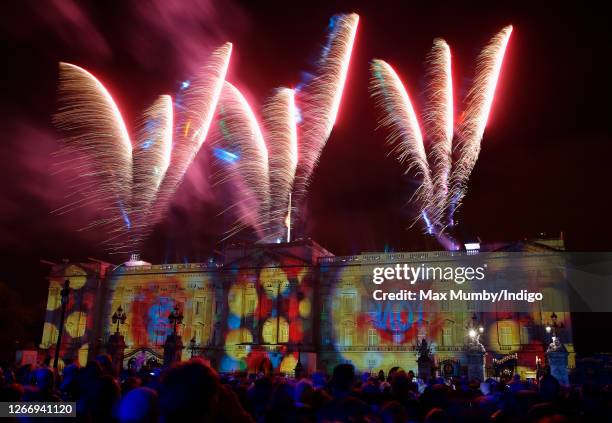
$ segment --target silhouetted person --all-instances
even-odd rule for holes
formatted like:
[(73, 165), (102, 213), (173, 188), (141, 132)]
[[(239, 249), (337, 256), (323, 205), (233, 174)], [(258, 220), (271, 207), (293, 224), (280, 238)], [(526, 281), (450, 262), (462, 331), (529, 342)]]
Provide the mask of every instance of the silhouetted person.
[(152, 389), (143, 387), (138, 387), (129, 391), (122, 399), (119, 406), (118, 416), (121, 423), (154, 423), (158, 422), (158, 417), (159, 413), (158, 406), (158, 395), (156, 391)]

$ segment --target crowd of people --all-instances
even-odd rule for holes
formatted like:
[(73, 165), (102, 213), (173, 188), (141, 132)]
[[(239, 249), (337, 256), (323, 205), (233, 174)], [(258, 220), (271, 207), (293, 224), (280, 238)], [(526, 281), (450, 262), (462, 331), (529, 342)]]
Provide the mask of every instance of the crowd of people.
[(516, 376), (507, 382), (488, 379), (483, 382), (463, 378), (420, 380), (410, 371), (398, 370), (386, 375), (382, 370), (377, 374), (357, 375), (352, 364), (337, 365), (332, 374), (315, 373), (307, 377), (296, 378), (258, 374), (219, 374), (199, 358), (176, 364), (161, 372), (138, 372), (131, 370), (116, 375), (109, 355), (101, 355), (82, 368), (75, 363), (66, 365), (60, 378), (49, 366), (23, 366), (17, 369), (5, 368), (0, 374), (0, 401), (10, 402), (21, 401), (75, 401), (78, 421), (135, 423), (154, 422), (288, 422), (297, 423), (320, 422), (377, 422), (384, 423), (407, 422), (530, 422), (547, 423), (612, 421), (612, 388), (594, 383), (586, 383), (580, 386), (562, 387), (548, 371), (535, 383), (527, 383)]

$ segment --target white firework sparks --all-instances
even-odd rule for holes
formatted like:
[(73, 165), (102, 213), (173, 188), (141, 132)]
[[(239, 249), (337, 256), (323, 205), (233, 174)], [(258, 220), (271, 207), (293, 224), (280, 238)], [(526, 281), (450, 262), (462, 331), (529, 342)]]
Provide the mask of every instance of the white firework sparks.
[(121, 114), (111, 95), (99, 80), (86, 70), (75, 65), (61, 62), (60, 67), (60, 82), (59, 86), (60, 106), (54, 119), (57, 125), (66, 135), (63, 141), (63, 145), (58, 155), (63, 158), (62, 167), (70, 167), (78, 175), (73, 182), (72, 202), (56, 212), (63, 213), (85, 205), (96, 205), (102, 212), (102, 217), (88, 226), (88, 228), (103, 226), (113, 236), (131, 228), (129, 207), (132, 181), (132, 144)]
[(452, 221), (455, 210), (459, 206), (467, 188), (467, 182), (480, 153), (481, 143), (491, 108), (506, 49), (512, 30), (512, 26), (507, 26), (494, 36), (481, 52), (478, 58), (475, 78), (465, 100), (466, 105), (462, 121), (457, 129), (458, 135), (457, 143), (458, 157), (453, 167), (449, 199), (449, 217)]
[(380, 126), (387, 128), (390, 132), (386, 140), (391, 147), (390, 154), (394, 155), (402, 163), (406, 164), (406, 174), (412, 170), (423, 180), (415, 195), (420, 209), (419, 217), (425, 221), (426, 229), (430, 231), (431, 222), (428, 217), (431, 199), (432, 185), (427, 157), (423, 142), (423, 138), (416, 115), (408, 94), (398, 75), (389, 64), (381, 60), (373, 60), (371, 68), (372, 77), (370, 86), (372, 94), (378, 107), (384, 111), (380, 120)]
[(266, 137), (269, 153), (270, 209), (270, 232), (266, 238), (270, 242), (283, 237), (284, 223), (289, 205), (289, 197), (292, 190), (298, 159), (297, 118), (297, 111), (295, 105), (295, 91), (288, 88), (280, 88), (266, 103), (264, 107), (264, 125), (266, 132)]
[(356, 35), (359, 17), (356, 13), (342, 15), (338, 15), (332, 18), (333, 27), (329, 35), (328, 43), (324, 50), (314, 77), (297, 95), (296, 102), (302, 116), (302, 121), (300, 125), (300, 153), (298, 177), (295, 182), (294, 189), (297, 203), (305, 196), (307, 185), (324, 147), (329, 137), (336, 120), (348, 72), (353, 47)]
[[(211, 143), (215, 155), (222, 163), (221, 170), (216, 176), (216, 183), (222, 183), (238, 177), (245, 189), (241, 190), (238, 202), (231, 205), (239, 214), (239, 222), (228, 231), (228, 236), (251, 224), (261, 237), (266, 229), (270, 199), (270, 192), (268, 178), (268, 151), (261, 130), (254, 112), (241, 92), (227, 80), (224, 84), (218, 106), (217, 121), (220, 138)], [(255, 211), (249, 206), (256, 203)]]
[(427, 88), (425, 93), (427, 102), (424, 110), (423, 119), (426, 137), (430, 148), (430, 159), (433, 189), (432, 190), (432, 206), (430, 211), (433, 224), (439, 227), (444, 227), (444, 214), (448, 193), (448, 185), (452, 164), (452, 144), (454, 132), (454, 119), (452, 73), (451, 68), (451, 55), (450, 48), (443, 39), (435, 39), (434, 44), (428, 58)]

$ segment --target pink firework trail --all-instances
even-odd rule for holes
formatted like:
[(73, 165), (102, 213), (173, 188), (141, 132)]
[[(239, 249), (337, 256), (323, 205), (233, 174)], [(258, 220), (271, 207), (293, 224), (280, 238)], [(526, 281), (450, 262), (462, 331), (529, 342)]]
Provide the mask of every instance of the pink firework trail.
[(371, 91), (378, 107), (384, 111), (379, 122), (380, 126), (389, 129), (387, 141), (391, 148), (390, 154), (396, 156), (399, 161), (407, 165), (405, 172), (415, 171), (418, 176), (422, 178), (422, 182), (414, 197), (422, 210), (418, 219), (422, 217), (426, 224), (426, 228), (429, 233), (433, 230), (428, 215), (431, 199), (432, 185), (422, 133), (408, 93), (394, 69), (387, 63), (381, 60), (373, 60), (371, 66), (372, 77), (371, 82)]
[(214, 51), (208, 61), (199, 71), (185, 92), (184, 107), (177, 119), (178, 123), (174, 141), (170, 165), (159, 188), (157, 197), (153, 205), (152, 218), (148, 220), (146, 231), (165, 216), (174, 193), (182, 181), (184, 176), (200, 149), (208, 133), (223, 86), (232, 51), (232, 43), (227, 43)]
[(430, 211), (433, 224), (439, 227), (443, 227), (443, 212), (445, 208), (448, 194), (448, 181), (450, 176), (452, 164), (452, 145), (454, 133), (454, 117), (451, 58), (451, 53), (448, 45), (443, 39), (436, 39), (428, 58), (427, 88), (425, 92), (427, 102), (423, 116), (425, 132), (430, 150), (430, 159), (433, 189), (432, 190), (432, 206)]
[(331, 23), (332, 29), (320, 60), (319, 66), (313, 78), (296, 96), (296, 103), (301, 112), (302, 120), (300, 127), (300, 152), (298, 177), (293, 187), (297, 203), (305, 196), (309, 181), (336, 120), (349, 67), (350, 60), (358, 26), (359, 16), (353, 13), (333, 17)]
[(463, 116), (463, 120), (458, 129), (457, 149), (459, 154), (452, 173), (449, 206), (449, 214), (450, 224), (452, 224), (455, 210), (460, 204), (467, 190), (467, 182), (479, 156), (483, 135), (489, 116), (505, 53), (512, 31), (512, 26), (507, 26), (494, 36), (481, 52), (478, 58), (475, 78), (465, 100), (466, 106)]
[[(86, 205), (98, 205), (103, 217), (91, 223), (86, 229), (103, 226), (110, 237), (103, 242), (113, 252), (135, 252), (141, 240), (148, 234), (152, 225), (164, 215), (172, 196), (207, 135), (223, 85), (231, 53), (231, 44), (227, 43), (213, 53), (210, 61), (202, 68), (186, 93), (185, 112), (179, 115), (181, 126), (175, 132), (172, 99), (168, 96), (162, 96), (145, 112), (135, 151), (119, 109), (106, 88), (90, 73), (75, 65), (60, 62), (60, 107), (54, 121), (66, 135), (59, 156), (67, 158), (59, 165), (72, 167), (79, 176), (74, 180), (72, 202), (55, 212), (64, 213)], [(172, 139), (176, 134), (178, 140), (173, 146)]]
[(171, 161), (172, 143), (174, 131), (173, 122), (174, 116), (172, 98), (167, 95), (162, 95), (144, 112), (133, 159), (132, 211), (135, 215), (134, 222), (134, 235), (131, 241), (138, 241), (146, 230), (151, 206), (155, 200), (160, 186), (165, 176)]
[(238, 178), (240, 183), (244, 188), (240, 194), (240, 199), (229, 207), (237, 212), (239, 221), (227, 232), (226, 238), (251, 225), (262, 238), (267, 226), (270, 195), (270, 188), (268, 180), (268, 152), (261, 129), (254, 112), (242, 93), (233, 85), (226, 81), (223, 87), (217, 110), (217, 122), (220, 136), (218, 140), (211, 142), (215, 156), (223, 162), (220, 170), (215, 177), (217, 183), (221, 183)]
[(71, 167), (78, 176), (73, 181), (71, 201), (55, 213), (68, 212), (83, 206), (94, 205), (102, 211), (102, 217), (84, 229), (103, 226), (113, 237), (130, 228), (129, 206), (132, 181), (132, 145), (127, 129), (117, 105), (108, 91), (98, 79), (82, 68), (68, 63), (60, 63), (60, 82), (59, 86), (60, 104), (58, 111), (54, 118), (55, 123), (66, 135), (58, 155), (62, 159), (61, 168)]

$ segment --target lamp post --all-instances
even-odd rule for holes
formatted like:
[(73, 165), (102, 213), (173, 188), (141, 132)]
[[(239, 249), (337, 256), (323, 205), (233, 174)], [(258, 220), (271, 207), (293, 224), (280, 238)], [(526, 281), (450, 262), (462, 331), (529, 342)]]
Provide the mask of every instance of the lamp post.
[(61, 304), (60, 321), (58, 331), (58, 336), (54, 357), (53, 369), (58, 369), (58, 364), (62, 338), (64, 327), (65, 316), (70, 290), (70, 283), (69, 279), (66, 279), (63, 287), (60, 293), (61, 297)]
[(120, 325), (126, 324), (127, 316), (120, 304), (111, 317), (112, 323), (116, 325), (116, 330), (114, 334), (109, 337), (107, 344), (107, 352), (111, 355), (114, 368), (116, 373), (119, 375), (123, 368), (124, 354), (126, 346), (125, 340), (123, 336), (120, 332)]
[(184, 317), (179, 308), (176, 304), (172, 312), (170, 313), (168, 318), (170, 323), (173, 325), (173, 334), (176, 336), (178, 332), (178, 327), (182, 322)]
[(473, 313), (471, 320), (467, 327), (468, 341), (467, 345), (468, 375), (468, 379), (476, 379), (482, 381), (484, 380), (485, 372), (484, 368), (485, 364), (484, 359), (486, 354), (486, 350), (484, 346), (480, 341), (480, 337), (484, 332), (484, 328), (478, 321), (477, 313)]
[(551, 323), (547, 324), (545, 328), (546, 332), (552, 335), (552, 337), (553, 343), (557, 337), (557, 331), (560, 329), (564, 328), (564, 324), (563, 323), (559, 324), (557, 323), (558, 317), (555, 312), (553, 312), (550, 317), (552, 321)]
[(183, 318), (184, 317), (177, 304), (168, 316), (169, 323), (173, 325), (173, 332), (167, 336), (164, 346), (164, 366), (169, 366), (173, 363), (181, 360), (182, 351), (184, 347), (181, 338), (178, 334), (178, 325), (182, 324)]
[(116, 326), (116, 334), (119, 334), (120, 325), (121, 325), (125, 324), (127, 317), (126, 313), (124, 311), (121, 306), (119, 306), (112, 316), (112, 323), (117, 325)]
[(564, 328), (564, 323), (558, 324), (557, 321), (558, 316), (554, 312), (550, 315), (552, 322), (546, 325), (546, 332), (551, 334), (552, 341), (549, 345), (546, 351), (546, 356), (550, 370), (550, 374), (558, 380), (561, 385), (569, 385), (568, 360), (568, 356), (569, 354), (564, 344), (560, 340), (558, 330)]
[(484, 331), (484, 327), (478, 322), (478, 318), (475, 312), (472, 316), (471, 321), (467, 328), (468, 330), (468, 335), (472, 343), (479, 344), (480, 342), (479, 340)]
[(562, 349), (563, 347), (559, 338), (558, 331), (566, 326), (562, 323), (557, 323), (558, 317), (554, 311), (550, 317), (552, 322), (547, 324), (545, 328), (546, 332), (551, 335), (551, 339), (552, 341), (547, 350), (555, 350)]

